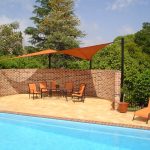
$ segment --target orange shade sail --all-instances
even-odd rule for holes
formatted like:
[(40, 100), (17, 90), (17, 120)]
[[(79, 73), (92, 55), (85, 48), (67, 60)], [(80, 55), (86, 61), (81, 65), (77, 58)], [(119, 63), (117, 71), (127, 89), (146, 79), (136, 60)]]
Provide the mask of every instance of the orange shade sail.
[(67, 50), (58, 51), (57, 53), (61, 54), (65, 54), (73, 56), (84, 59), (89, 60), (91, 60), (94, 54), (95, 55), (98, 51), (103, 50), (101, 49), (105, 47), (110, 44), (112, 43), (106, 43), (104, 44), (103, 44), (92, 46), (80, 48), (69, 49)]
[(91, 60), (93, 56), (94, 55), (99, 51), (101, 50), (108, 45), (112, 43), (106, 43), (104, 44), (103, 44), (91, 46), (80, 48), (76, 48), (65, 50), (63, 50), (59, 51), (50, 49), (41, 51), (28, 54), (22, 55), (15, 58), (20, 58), (34, 56), (48, 54), (55, 54), (53, 53), (60, 54), (65, 54), (80, 58), (88, 60)]
[(37, 52), (32, 53), (19, 56), (17, 58), (27, 57), (41, 55), (48, 54), (52, 54), (58, 52), (56, 50), (48, 49), (49, 50), (45, 50)]

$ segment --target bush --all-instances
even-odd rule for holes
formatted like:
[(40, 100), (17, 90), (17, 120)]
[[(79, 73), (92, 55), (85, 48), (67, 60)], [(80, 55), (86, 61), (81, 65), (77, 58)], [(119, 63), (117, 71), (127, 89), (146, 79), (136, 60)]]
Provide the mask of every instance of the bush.
[(146, 106), (148, 102), (148, 100), (150, 96), (150, 70), (146, 69), (148, 70), (146, 70), (138, 76), (136, 80), (135, 79), (134, 87), (133, 96), (136, 102), (141, 106), (141, 105)]
[(6, 69), (19, 68), (17, 69), (21, 68), (19, 69), (24, 68), (42, 68), (44, 67), (40, 60), (39, 60), (35, 58), (17, 58), (11, 59), (11, 58), (7, 56), (6, 58), (6, 56), (4, 57), (5, 56), (1, 57), (0, 66), (1, 69)]

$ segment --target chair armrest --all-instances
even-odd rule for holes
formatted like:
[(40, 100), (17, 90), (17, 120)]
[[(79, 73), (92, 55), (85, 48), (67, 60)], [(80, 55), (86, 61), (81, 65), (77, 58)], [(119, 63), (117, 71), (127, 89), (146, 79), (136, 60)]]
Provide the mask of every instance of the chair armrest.
[(48, 88), (41, 88), (41, 90), (46, 89)]
[(80, 94), (80, 92), (72, 92), (75, 94)]
[(29, 93), (34, 93), (34, 90), (29, 90)]

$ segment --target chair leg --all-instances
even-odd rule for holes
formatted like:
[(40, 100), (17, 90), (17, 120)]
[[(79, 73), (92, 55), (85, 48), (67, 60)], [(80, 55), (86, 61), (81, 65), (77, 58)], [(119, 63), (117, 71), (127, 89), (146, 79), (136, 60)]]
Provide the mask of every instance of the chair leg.
[(67, 96), (68, 95), (65, 95), (66, 101), (68, 101)]
[(135, 113), (132, 120), (133, 121), (135, 117)]
[(50, 95), (52, 98), (52, 90), (50, 90)]
[(74, 96), (72, 96), (72, 100), (75, 104), (74, 97)]
[(150, 114), (149, 112), (148, 117), (146, 123), (147, 125), (150, 118)]
[(149, 118), (148, 118), (146, 122), (146, 124), (148, 124)]
[(84, 99), (86, 98), (82, 97), (82, 100), (84, 104)]

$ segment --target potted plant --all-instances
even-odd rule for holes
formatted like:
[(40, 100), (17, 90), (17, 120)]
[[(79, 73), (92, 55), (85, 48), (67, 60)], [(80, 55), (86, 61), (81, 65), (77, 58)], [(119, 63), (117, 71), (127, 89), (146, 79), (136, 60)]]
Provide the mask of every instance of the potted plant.
[(125, 102), (124, 101), (125, 96), (123, 92), (121, 96), (123, 97), (120, 98), (120, 102), (119, 102), (117, 110), (121, 113), (126, 113), (128, 109), (128, 104), (129, 103)]

